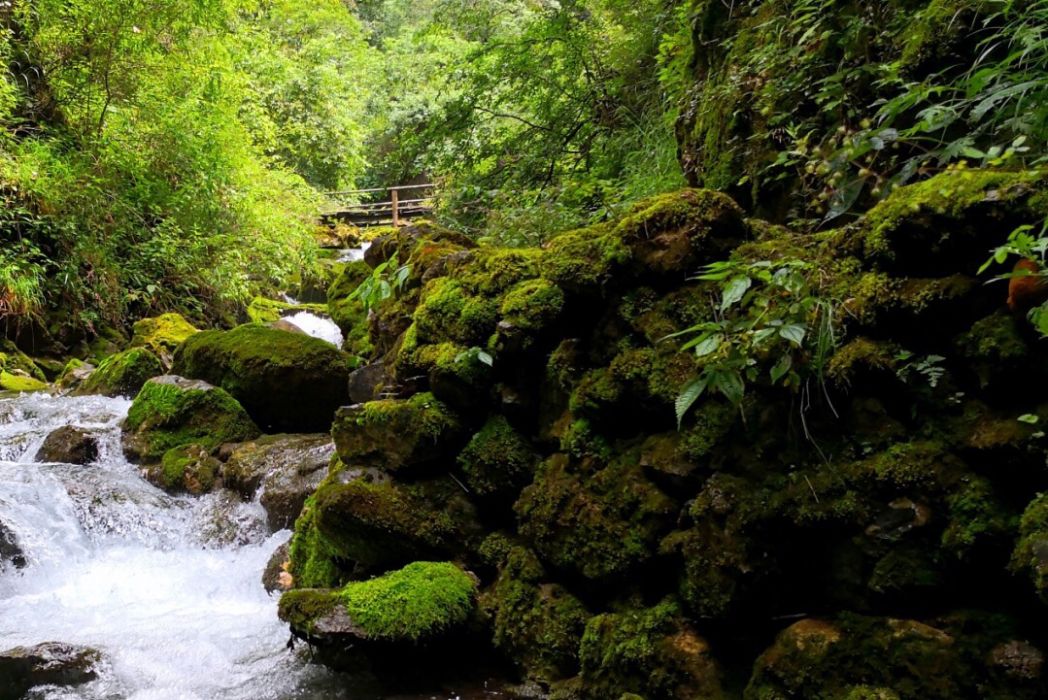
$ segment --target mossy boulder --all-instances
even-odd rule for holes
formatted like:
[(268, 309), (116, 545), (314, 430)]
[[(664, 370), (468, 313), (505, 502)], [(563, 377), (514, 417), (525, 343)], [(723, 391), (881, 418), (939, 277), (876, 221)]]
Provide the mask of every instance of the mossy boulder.
[(55, 385), (62, 391), (68, 393), (77, 390), (96, 368), (93, 364), (88, 363), (76, 358), (72, 358), (66, 363), (55, 382)]
[(349, 356), (321, 340), (304, 335), (249, 324), (227, 331), (205, 331), (191, 336), (176, 353), (173, 371), (180, 375), (207, 381), (226, 390), (239, 401), (258, 424), (268, 431), (308, 432), (328, 430), (336, 409), (348, 401), (347, 381), (351, 366)]
[(0, 370), (0, 391), (23, 392), (32, 392), (43, 391), (47, 389), (48, 385), (44, 382), (33, 377), (25, 375), (21, 373), (13, 373)]
[(193, 443), (211, 449), (223, 443), (244, 441), (258, 436), (261, 432), (240, 404), (224, 390), (201, 381), (170, 375), (166, 375), (148, 380), (133, 401), (124, 424), (123, 447), (128, 457), (150, 464), (159, 462), (168, 450)]
[(417, 643), (432, 641), (466, 623), (472, 614), (476, 603), (477, 584), (475, 578), (452, 563), (418, 561), (384, 575), (365, 581), (351, 582), (339, 590), (331, 591), (326, 601), (317, 590), (291, 590), (281, 600), (280, 617), (290, 623), (293, 632), (307, 639), (328, 642), (372, 641)]
[(102, 361), (94, 371), (73, 391), (74, 395), (83, 395), (98, 394), (108, 396), (119, 396), (132, 397), (137, 394), (148, 379), (164, 374), (164, 365), (154, 353), (144, 347), (135, 347), (111, 356)]
[(708, 643), (685, 622), (676, 603), (668, 600), (651, 607), (598, 615), (588, 621), (580, 645), (580, 696), (595, 699), (613, 697), (619, 692), (631, 691), (651, 700), (672, 700), (678, 698), (693, 698), (697, 700), (718, 700), (725, 696), (721, 688), (719, 669), (713, 657)]
[(211, 455), (209, 449), (200, 444), (194, 443), (171, 448), (164, 453), (159, 464), (153, 465), (145, 471), (147, 480), (166, 491), (173, 493), (187, 493), (198, 495), (209, 492), (217, 485), (221, 463)]
[(522, 672), (530, 679), (546, 683), (574, 676), (579, 670), (578, 652), (583, 633), (590, 614), (583, 603), (563, 586), (550, 581), (550, 577), (534, 553), (520, 546), (513, 546), (500, 559), (496, 582), (482, 594), (481, 605), (492, 618), (494, 645), (516, 663)]
[(297, 304), (261, 297), (256, 297), (248, 304), (246, 311), (247, 317), (252, 323), (261, 324), (271, 324), (279, 321), (285, 316), (301, 311), (305, 311), (316, 314), (327, 314), (327, 307), (322, 304)]
[(1048, 602), (1048, 494), (1040, 494), (1026, 506), (1020, 522), (1019, 537), (1012, 555), (1011, 562), (1012, 569), (1029, 577), (1037, 594), (1043, 601)]
[(158, 316), (139, 320), (133, 325), (133, 333), (130, 343), (131, 347), (143, 347), (149, 350), (161, 360), (166, 368), (170, 368), (174, 352), (186, 339), (200, 331), (178, 313), (167, 313)]
[(891, 689), (901, 698), (953, 699), (963, 697), (995, 697), (1020, 699), (1043, 697), (1044, 685), (1038, 669), (1032, 674), (1010, 672), (1002, 662), (1003, 649), (1014, 640), (1011, 624), (1006, 618), (956, 613), (928, 623), (915, 620), (868, 617), (843, 613), (832, 620), (809, 618), (796, 622), (780, 633), (773, 645), (755, 663), (752, 676), (743, 696), (748, 700), (797, 697), (812, 698), (851, 698), (884, 697), (882, 689)]
[(495, 416), (487, 421), (480, 431), (474, 435), (457, 458), (466, 486), (479, 497), (512, 498), (531, 481), (539, 456), (530, 443), (501, 416)]
[(426, 392), (404, 399), (387, 399), (344, 407), (338, 410), (331, 430), (339, 456), (346, 464), (378, 466), (392, 472), (425, 466), (446, 456), (458, 446), (462, 429), (459, 418), (445, 405)]
[[(476, 544), (480, 533), (474, 509), (457, 484), (450, 478), (404, 484), (363, 478), (348, 470), (336, 473), (317, 489), (297, 525), (291, 553), (293, 575), (299, 580), (299, 574), (319, 566), (323, 569), (324, 553), (330, 553), (337, 566), (368, 571), (401, 565), (414, 559), (462, 554)], [(320, 558), (314, 549), (321, 549)], [(314, 585), (303, 581), (302, 585)]]
[(47, 381), (45, 373), (29, 356), (19, 350), (12, 341), (0, 338), (0, 391), (25, 392), (41, 391), (47, 389)]
[(591, 579), (620, 578), (645, 563), (654, 555), (660, 532), (667, 529), (676, 511), (674, 502), (646, 478), (632, 456), (627, 455), (607, 466), (590, 471), (572, 466), (566, 455), (555, 455), (538, 469), (534, 482), (524, 489), (515, 507), (519, 520), (519, 532), (546, 561)]

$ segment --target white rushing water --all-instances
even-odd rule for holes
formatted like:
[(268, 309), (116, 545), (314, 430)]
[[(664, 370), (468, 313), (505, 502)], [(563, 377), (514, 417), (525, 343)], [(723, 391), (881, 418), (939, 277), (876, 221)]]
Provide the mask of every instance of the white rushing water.
[[(0, 520), (15, 533), (30, 562), (25, 569), (0, 571), (0, 649), (54, 640), (99, 648), (106, 660), (98, 680), (77, 688), (44, 690), (32, 696), (57, 699), (215, 700), (368, 697), (343, 690), (345, 678), (306, 663), (301, 654), (286, 651), (287, 629), (276, 617), (277, 599), (266, 594), (259, 579), (271, 552), (290, 535), (287, 531), (269, 535), (261, 507), (216, 494), (197, 499), (170, 496), (148, 484), (121, 455), (118, 424), (130, 404), (125, 399), (53, 397), (39, 394), (0, 399)], [(46, 434), (63, 425), (79, 425), (99, 435), (101, 452), (97, 463), (84, 466), (32, 463)]]
[(309, 335), (323, 340), (341, 348), (343, 341), (343, 335), (340, 329), (331, 319), (306, 311), (300, 311), (282, 318), (286, 321), (296, 326)]

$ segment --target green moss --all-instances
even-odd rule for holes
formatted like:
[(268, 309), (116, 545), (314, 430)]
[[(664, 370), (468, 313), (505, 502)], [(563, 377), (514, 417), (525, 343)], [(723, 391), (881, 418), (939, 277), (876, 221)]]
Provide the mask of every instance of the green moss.
[(455, 447), (454, 443), (461, 430), (459, 419), (448, 407), (428, 393), (420, 393), (406, 399), (388, 399), (340, 408), (336, 414), (332, 432), (340, 459), (349, 464), (372, 464), (394, 471), (431, 462)]
[(475, 606), (476, 581), (452, 563), (413, 562), (401, 569), (367, 581), (349, 583), (339, 593), (339, 597), (354, 624), (359, 627), (367, 638), (374, 639), (416, 641), (433, 637), (463, 624), (468, 620)]
[(1027, 575), (1032, 582), (1035, 590), (1042, 600), (1048, 603), (1048, 494), (1040, 494), (1029, 503), (1022, 514), (1019, 526), (1019, 536), (1011, 557), (1011, 570)]
[(829, 359), (826, 369), (826, 376), (835, 383), (841, 386), (850, 386), (861, 376), (894, 376), (901, 348), (891, 342), (877, 341), (864, 337), (857, 337), (842, 346)]
[(560, 450), (575, 459), (595, 458), (602, 461), (609, 461), (613, 455), (613, 449), (610, 443), (602, 436), (594, 430), (590, 422), (585, 419), (576, 419), (569, 424), (560, 439)]
[(317, 621), (332, 613), (342, 603), (337, 593), (329, 590), (307, 589), (286, 591), (280, 598), (278, 612), (280, 619), (288, 623), (292, 629), (299, 633), (307, 635), (311, 634)]
[(294, 304), (262, 297), (254, 297), (247, 307), (246, 312), (250, 322), (264, 324), (276, 322), (286, 315), (300, 311), (306, 311), (316, 314), (326, 314), (328, 310), (327, 306), (320, 304)]
[(531, 445), (501, 416), (495, 416), (488, 421), (479, 432), (474, 435), (463, 451), (459, 454), (458, 461), (463, 473), (465, 482), (472, 492), (481, 497), (514, 495), (525, 485), (530, 482), (538, 457)]
[(209, 449), (226, 442), (238, 442), (258, 437), (260, 431), (237, 401), (220, 388), (201, 386), (193, 382), (163, 381), (154, 379), (146, 382), (130, 407), (124, 426), (125, 434), (125, 447), (144, 461), (157, 461), (170, 449), (191, 443), (198, 443)]
[(160, 465), (149, 470), (147, 475), (150, 481), (170, 492), (184, 491), (197, 495), (209, 492), (214, 488), (217, 482), (220, 463), (210, 455), (208, 449), (198, 444), (190, 444), (173, 448), (164, 453)]
[(619, 236), (614, 235), (605, 224), (565, 233), (555, 237), (546, 245), (540, 268), (543, 275), (563, 288), (576, 293), (599, 294), (602, 289), (623, 266), (632, 259), (631, 252)]
[(339, 548), (327, 539), (317, 526), (316, 493), (307, 498), (304, 507), (295, 524), (289, 550), (289, 572), (292, 576), (295, 586), (303, 588), (331, 588), (344, 583), (343, 569), (351, 568), (352, 562), (346, 562), (345, 566), (339, 566)]
[(652, 700), (684, 697), (707, 700), (722, 697), (718, 671), (710, 656), (707, 643), (682, 624), (679, 608), (674, 601), (667, 600), (650, 608), (598, 615), (589, 620), (580, 644), (582, 695), (586, 698), (610, 698), (623, 691), (632, 691)]
[(178, 314), (174, 313), (168, 313), (155, 317), (143, 319), (135, 323), (133, 327), (133, 335), (129, 345), (133, 347), (144, 347), (148, 349), (161, 359), (169, 363), (173, 353), (187, 338), (200, 331)]
[(106, 358), (87, 378), (76, 390), (77, 395), (100, 394), (108, 396), (135, 396), (149, 378), (164, 374), (164, 368), (160, 359), (151, 351), (145, 347), (135, 347)]
[(33, 392), (46, 390), (48, 385), (44, 382), (32, 377), (12, 374), (6, 371), (0, 370), (0, 391), (25, 392)]
[(474, 251), (466, 263), (453, 271), (452, 276), (459, 280), (473, 293), (488, 297), (501, 297), (527, 281), (538, 277), (543, 253), (538, 249), (482, 247)]
[(502, 560), (496, 582), (482, 597), (482, 605), (493, 617), (494, 645), (517, 663), (529, 678), (546, 682), (571, 676), (578, 671), (578, 649), (589, 614), (584, 605), (563, 586), (545, 581), (546, 572), (533, 553), (521, 547), (511, 547)]
[(597, 579), (620, 576), (640, 565), (653, 555), (658, 535), (674, 511), (674, 503), (643, 476), (635, 454), (625, 454), (619, 460), (591, 474), (581, 475), (571, 472), (565, 455), (556, 455), (541, 466), (532, 485), (525, 488), (515, 507), (520, 522), (519, 531), (543, 558), (558, 566), (575, 571), (588, 578)]
[[(0, 338), (0, 372), (5, 372), (11, 375), (32, 379), (46, 384), (47, 378), (43, 370), (27, 355), (19, 350), (13, 342)], [(18, 391), (34, 391), (37, 389), (10, 389)]]
[(425, 342), (438, 342), (453, 341), (467, 346), (482, 345), (494, 331), (498, 318), (498, 305), (496, 300), (488, 297), (471, 294), (461, 282), (451, 277), (440, 277), (427, 283), (423, 289), (413, 317), (418, 340)]
[(941, 543), (944, 549), (951, 552), (958, 558), (966, 557), (978, 545), (995, 544), (1001, 539), (1014, 533), (1017, 525), (1015, 517), (1005, 508), (997, 497), (990, 482), (984, 478), (974, 476), (964, 480), (959, 489), (948, 495), (947, 502), (949, 522), (941, 537)]
[[(336, 558), (369, 569), (385, 567), (439, 554), (453, 554), (473, 545), (478, 537), (474, 511), (458, 485), (449, 478), (409, 484), (374, 483), (358, 478), (341, 484), (337, 478), (321, 485), (315, 493), (313, 523)], [(300, 570), (294, 559), (296, 576)]]
[(493, 343), (494, 348), (507, 347), (517, 350), (527, 349), (533, 345), (537, 338), (552, 327), (559, 318), (564, 306), (564, 293), (560, 288), (547, 280), (535, 279), (522, 282), (512, 288), (503, 298), (499, 312), (501, 319), (498, 326), (498, 334)]

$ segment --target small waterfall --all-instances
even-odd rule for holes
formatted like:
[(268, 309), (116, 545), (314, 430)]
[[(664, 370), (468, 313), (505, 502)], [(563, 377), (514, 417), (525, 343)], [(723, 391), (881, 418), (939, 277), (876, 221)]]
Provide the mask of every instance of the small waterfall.
[[(107, 661), (98, 679), (78, 688), (42, 691), (37, 697), (94, 700), (131, 698), (157, 700), (234, 700), (369, 697), (344, 690), (347, 681), (285, 649), (288, 631), (276, 616), (276, 598), (266, 595), (259, 577), (273, 550), (290, 536), (287, 531), (269, 535), (261, 506), (217, 493), (200, 498), (173, 497), (149, 485), (119, 451), (119, 422), (126, 413), (129, 401), (96, 397), (56, 397), (40, 394), (0, 399), (0, 520), (16, 537), (28, 560), (26, 568), (0, 571), (0, 649), (55, 640), (101, 649)], [(96, 463), (83, 466), (33, 463), (33, 457), (47, 433), (63, 424), (83, 427), (98, 435), (101, 451)]]

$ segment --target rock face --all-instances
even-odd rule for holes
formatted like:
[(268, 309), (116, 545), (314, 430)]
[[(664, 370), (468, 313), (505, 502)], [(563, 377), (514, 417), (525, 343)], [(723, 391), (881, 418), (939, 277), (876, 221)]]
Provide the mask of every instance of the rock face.
[(119, 396), (132, 397), (136, 395), (148, 379), (164, 374), (164, 367), (160, 359), (151, 351), (143, 347), (138, 347), (114, 354), (102, 361), (94, 371), (89, 374), (73, 392), (74, 395), (100, 394), (107, 396)]
[[(863, 219), (840, 229), (806, 235), (751, 219), (721, 194), (687, 189), (641, 202), (622, 217), (554, 237), (540, 249), (471, 248), (445, 236), (391, 234), (371, 252), (372, 265), (395, 255), (411, 269), (401, 294), (376, 307), (369, 321), (370, 341), (395, 392), (376, 400), (363, 376), (353, 395), (369, 399), (339, 409), (332, 430), (338, 456), (295, 523), (286, 570), (294, 585), (280, 608), (296, 633), (318, 646), (322, 660), (339, 665), (346, 643), (370, 659), (387, 656), (346, 605), (346, 591), (421, 561), (452, 561), (479, 575), (477, 627), (493, 647), (553, 698), (577, 700), (710, 698), (782, 699), (1045, 698), (1043, 606), (1048, 597), (1048, 501), (1044, 471), (1048, 350), (1025, 318), (1007, 311), (1005, 289), (982, 284), (974, 273), (1005, 232), (1042, 222), (1048, 212), (1048, 176), (1040, 172), (954, 171), (896, 190)], [(678, 417), (678, 396), (702, 375), (714, 382)], [(802, 309), (795, 327), (761, 323), (786, 309)], [(760, 330), (784, 341), (765, 351), (747, 345)], [(832, 332), (808, 315), (816, 306), (825, 309)], [(403, 612), (403, 606), (376, 594), (380, 607)], [(712, 328), (699, 349), (681, 346)], [(714, 262), (713, 275), (689, 277)]]
[(18, 700), (32, 688), (43, 685), (74, 686), (93, 680), (97, 674), (95, 669), (102, 657), (95, 649), (53, 642), (49, 642), (30, 647), (16, 647), (0, 653), (0, 700)]
[(258, 489), (262, 489), (260, 500), (267, 513), (267, 519), (271, 529), (275, 531), (291, 526), (300, 513), (305, 502), (324, 478), (335, 450), (330, 435), (322, 433), (301, 435), (270, 435), (244, 444), (236, 448), (222, 467), (222, 476), (224, 484), (240, 493), (246, 499), (253, 498)]
[(187, 493), (198, 495), (209, 492), (217, 485), (221, 463), (211, 455), (209, 448), (197, 443), (191, 443), (171, 448), (164, 453), (159, 464), (152, 465), (144, 471), (147, 480), (168, 492), (175, 493)]
[(124, 425), (123, 446), (129, 458), (152, 464), (159, 462), (168, 450), (195, 443), (209, 450), (227, 442), (237, 442), (257, 437), (261, 432), (237, 401), (223, 390), (200, 380), (191, 380), (171, 374), (150, 379), (135, 398)]
[(50, 433), (38, 451), (36, 457), (36, 461), (43, 462), (56, 462), (80, 465), (84, 465), (97, 460), (99, 449), (96, 437), (87, 430), (71, 426), (63, 426)]
[(229, 331), (206, 331), (190, 336), (176, 354), (173, 371), (184, 376), (205, 380), (227, 391), (240, 402), (256, 422), (267, 431), (317, 431), (329, 429), (336, 408), (348, 401), (346, 385), (350, 369), (350, 358), (323, 340), (256, 325), (244, 325)]

